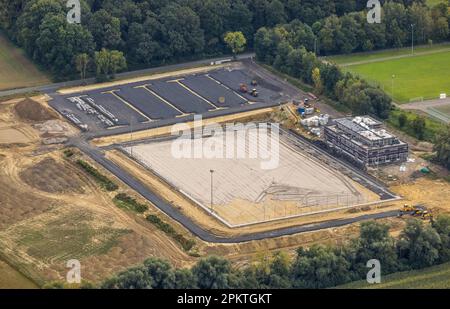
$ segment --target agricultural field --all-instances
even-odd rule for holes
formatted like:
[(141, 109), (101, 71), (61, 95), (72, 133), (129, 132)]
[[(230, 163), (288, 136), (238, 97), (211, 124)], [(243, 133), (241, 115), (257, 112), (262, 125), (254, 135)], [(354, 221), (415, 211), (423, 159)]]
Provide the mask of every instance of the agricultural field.
[(448, 74), (450, 59), (450, 44), (444, 44), (431, 47), (427, 46), (420, 46), (415, 49), (415, 54), (411, 55), (411, 48), (406, 48), (379, 52), (361, 53), (350, 55), (331, 57), (327, 59), (335, 62), (346, 70), (357, 74), (369, 81), (379, 85), (399, 103), (406, 103), (415, 100), (423, 100), (439, 98), (440, 93), (450, 93), (450, 83), (447, 78)]
[(0, 90), (14, 89), (19, 88), (32, 87), (45, 84), (50, 83), (50, 78), (43, 73), (27, 58), (22, 50), (16, 47), (0, 32)]
[(368, 285), (368, 283), (364, 281), (359, 281), (338, 287), (341, 288), (349, 289), (358, 288), (392, 289), (446, 289), (450, 288), (450, 263), (446, 263), (438, 266), (431, 267), (426, 269), (414, 271), (410, 271), (392, 274), (384, 277), (381, 284), (377, 285)]

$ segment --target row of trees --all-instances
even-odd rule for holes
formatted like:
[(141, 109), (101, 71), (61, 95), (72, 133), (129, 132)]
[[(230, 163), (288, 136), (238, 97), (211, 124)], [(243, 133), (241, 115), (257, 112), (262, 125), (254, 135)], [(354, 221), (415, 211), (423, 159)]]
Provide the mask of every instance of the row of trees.
[(424, 44), (449, 40), (449, 19), (448, 6), (442, 2), (431, 9), (427, 6), (419, 3), (414, 3), (410, 6), (406, 6), (401, 3), (390, 1), (384, 4), (382, 8), (382, 22), (378, 24), (368, 24), (366, 12), (354, 12), (340, 16), (332, 15), (309, 25), (303, 21), (295, 20), (288, 24), (279, 24), (277, 28), (285, 30), (289, 42), (295, 49), (303, 46), (309, 51), (313, 51), (319, 55), (339, 54), (388, 48), (397, 48), (410, 45), (413, 38), (415, 44)]
[(385, 119), (389, 117), (389, 112), (391, 108), (391, 99), (378, 87), (372, 86), (360, 78), (349, 73), (344, 74), (337, 66), (331, 63), (320, 61), (313, 52), (308, 51), (306, 47), (302, 46), (303, 38), (311, 35), (311, 32), (303, 32), (299, 38), (297, 29), (303, 28), (304, 24), (298, 21), (296, 21), (286, 26), (280, 26), (270, 29), (263, 27), (256, 33), (255, 38), (254, 47), (258, 60), (273, 66), (280, 71), (299, 79), (308, 84), (313, 85), (318, 93), (322, 93), (346, 106), (356, 114), (370, 114)]
[[(0, 27), (37, 62), (58, 76), (69, 76), (75, 73), (74, 58), (80, 54), (87, 54), (93, 59), (95, 51), (104, 49), (123, 51), (130, 68), (156, 65), (188, 59), (220, 54), (230, 51), (224, 39), (226, 33), (242, 32), (247, 40), (247, 46), (252, 47), (254, 34), (260, 27), (271, 27), (297, 20), (301, 20), (312, 29), (304, 30), (309, 37), (307, 41), (301, 42), (308, 50), (312, 50), (315, 36), (319, 38), (325, 52), (351, 51), (356, 48), (342, 48), (341, 43), (336, 43), (345, 27), (359, 27), (348, 20), (347, 13), (365, 9), (365, 2), (354, 0), (262, 0), (173, 0), (165, 1), (143, 0), (81, 0), (81, 25), (69, 24), (66, 20), (66, 0), (0, 0)], [(397, 0), (400, 4), (423, 3), (423, 0)], [(327, 40), (331, 36), (336, 38), (336, 42), (330, 45)], [(338, 29), (331, 29), (338, 20), (340, 24)]]
[(369, 51), (377, 49), (392, 48), (398, 48), (410, 45), (414, 38), (414, 44), (427, 44), (433, 42), (439, 42), (449, 39), (449, 16), (447, 4), (441, 3), (431, 9), (427, 6), (419, 3), (415, 3), (410, 6), (405, 6), (401, 3), (390, 1), (383, 5), (382, 10), (382, 22), (379, 24), (368, 24), (365, 12), (356, 12), (347, 14), (341, 17), (333, 16), (328, 17), (321, 21), (316, 22), (311, 28), (319, 43), (317, 50), (323, 55), (349, 53), (357, 51)]
[(302, 248), (298, 249), (296, 255), (292, 260), (285, 252), (279, 252), (272, 256), (261, 257), (260, 261), (243, 269), (234, 269), (229, 261), (222, 258), (212, 257), (200, 260), (192, 269), (173, 269), (168, 262), (156, 259), (148, 259), (143, 265), (134, 267), (107, 280), (102, 284), (102, 288), (113, 289), (111, 288), (140, 289), (150, 288), (157, 289), (190, 288), (213, 289), (242, 288), (246, 289), (263, 288), (326, 288), (357, 280), (365, 279), (369, 269), (365, 266), (369, 260), (376, 259), (380, 261), (383, 275), (395, 272), (422, 268), (450, 261), (450, 217), (441, 216), (431, 226), (425, 225), (420, 220), (410, 220), (397, 241), (389, 235), (389, 226), (372, 221), (362, 224), (359, 237), (340, 247), (316, 245), (308, 249)]

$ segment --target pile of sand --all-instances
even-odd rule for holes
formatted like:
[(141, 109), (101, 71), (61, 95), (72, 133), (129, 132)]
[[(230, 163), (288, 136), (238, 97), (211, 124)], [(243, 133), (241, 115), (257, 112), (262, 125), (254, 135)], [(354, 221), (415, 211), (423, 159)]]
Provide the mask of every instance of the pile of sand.
[(39, 103), (30, 99), (31, 98), (27, 98), (15, 105), (15, 111), (20, 118), (24, 120), (39, 122), (55, 119), (57, 118), (56, 114), (43, 106)]

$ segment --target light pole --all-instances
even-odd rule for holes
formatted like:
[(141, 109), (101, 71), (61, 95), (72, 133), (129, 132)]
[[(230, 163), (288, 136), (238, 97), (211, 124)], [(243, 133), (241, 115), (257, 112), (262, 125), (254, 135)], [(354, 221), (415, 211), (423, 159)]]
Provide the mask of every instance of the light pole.
[(392, 98), (394, 98), (394, 87), (395, 77), (397, 76), (393, 75), (392, 76)]
[(215, 212), (214, 211), (214, 207), (213, 209), (214, 204), (213, 195), (213, 176), (215, 171), (212, 169), (210, 170), (211, 178), (211, 213)]
[(414, 24), (411, 24), (411, 32), (412, 38), (411, 42), (412, 50), (412, 55), (414, 55)]

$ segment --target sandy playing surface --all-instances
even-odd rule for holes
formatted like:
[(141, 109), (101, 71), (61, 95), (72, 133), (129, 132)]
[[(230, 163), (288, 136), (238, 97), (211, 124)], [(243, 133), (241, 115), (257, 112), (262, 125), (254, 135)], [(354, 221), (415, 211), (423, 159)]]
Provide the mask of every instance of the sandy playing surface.
[[(260, 153), (250, 146), (258, 140), (253, 131), (249, 130), (250, 134), (246, 137), (235, 135), (234, 143), (227, 141), (225, 149), (234, 144), (236, 155), (242, 150), (242, 158), (229, 159), (223, 158), (209, 158), (205, 157), (208, 146), (222, 144), (223, 135), (191, 141), (187, 140), (186, 147), (192, 146), (192, 154), (204, 152), (202, 158), (179, 158), (180, 153), (175, 153), (175, 144), (173, 140), (143, 144), (125, 149), (144, 165), (152, 170), (187, 196), (207, 209), (212, 209), (230, 225), (248, 224), (306, 214), (342, 207), (352, 206), (374, 201), (374, 196), (369, 194), (344, 175), (332, 170), (304, 153), (298, 151), (282, 138), (279, 147), (265, 149), (267, 157), (260, 157)], [(211, 207), (211, 170), (213, 170), (213, 199)], [(270, 138), (269, 145), (276, 143), (276, 139)], [(273, 167), (267, 169), (268, 163), (274, 163)]]

